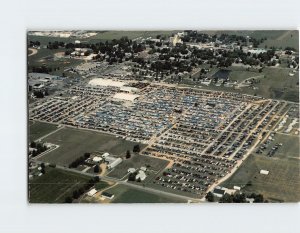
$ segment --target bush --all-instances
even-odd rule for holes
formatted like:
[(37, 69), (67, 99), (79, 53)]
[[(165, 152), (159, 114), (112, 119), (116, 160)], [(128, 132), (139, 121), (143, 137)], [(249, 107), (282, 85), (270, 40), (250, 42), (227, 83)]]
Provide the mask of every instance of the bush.
[(138, 144), (133, 147), (133, 152), (137, 152), (136, 153), (140, 152), (140, 145)]
[(99, 165), (95, 165), (94, 168), (94, 173), (99, 173), (100, 172), (100, 168)]
[(72, 203), (73, 199), (72, 198), (68, 196), (68, 197), (65, 198), (65, 203)]

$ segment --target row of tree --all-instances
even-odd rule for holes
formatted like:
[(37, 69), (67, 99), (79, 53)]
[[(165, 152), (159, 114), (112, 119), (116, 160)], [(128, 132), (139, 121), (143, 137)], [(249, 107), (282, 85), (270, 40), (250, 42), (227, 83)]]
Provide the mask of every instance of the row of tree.
[(90, 153), (85, 153), (83, 154), (85, 155), (81, 156), (71, 163), (69, 164), (69, 168), (76, 168), (80, 165), (84, 163), (86, 159), (88, 159), (90, 157)]
[(34, 157), (42, 153), (47, 150), (47, 147), (42, 144), (44, 143), (37, 143), (33, 141), (30, 143), (30, 147), (34, 149), (32, 152), (32, 157)]
[(97, 176), (91, 179), (85, 184), (81, 187), (80, 188), (73, 191), (72, 196), (67, 196), (65, 199), (65, 203), (72, 203), (74, 199), (77, 199), (90, 189), (97, 183), (100, 181), (100, 178)]
[[(245, 199), (248, 198), (252, 198), (254, 199), (254, 203), (260, 203), (267, 202), (267, 200), (264, 200), (264, 198), (262, 194), (258, 194), (252, 193), (248, 195), (244, 194), (246, 193), (242, 193), (236, 192), (238, 193), (232, 194), (225, 193), (219, 200), (220, 203), (245, 203), (249, 202)], [(215, 197), (212, 192), (208, 192), (205, 197), (208, 202), (212, 202), (216, 201), (215, 198)]]

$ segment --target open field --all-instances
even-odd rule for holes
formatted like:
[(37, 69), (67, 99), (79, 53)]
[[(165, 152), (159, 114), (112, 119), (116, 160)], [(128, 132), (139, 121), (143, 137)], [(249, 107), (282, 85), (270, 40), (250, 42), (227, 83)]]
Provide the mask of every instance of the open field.
[(257, 30), (253, 31), (249, 30), (236, 30), (238, 31), (230, 30), (224, 30), (219, 31), (204, 31), (204, 33), (221, 35), (219, 34), (230, 34), (242, 36), (249, 36), (257, 39), (266, 38), (267, 38), (267, 40), (260, 44), (259, 47), (264, 48), (266, 44), (269, 47), (274, 46), (278, 48), (282, 47), (283, 49), (288, 46), (293, 47), (298, 51), (298, 44), (299, 36), (298, 31), (294, 30), (287, 31), (285, 30)]
[(297, 31), (278, 31), (282, 33), (276, 37), (267, 37), (267, 40), (263, 42), (260, 46), (261, 47), (267, 46), (268, 48), (273, 46), (277, 48), (281, 48), (284, 49), (287, 47), (291, 47), (297, 50), (298, 52), (299, 44), (299, 32)]
[(31, 121), (29, 123), (29, 140), (30, 142), (36, 140), (41, 137), (57, 129), (57, 125), (52, 124), (48, 123), (33, 121), (35, 122)]
[(118, 185), (106, 191), (108, 192), (115, 195), (114, 200), (113, 198), (112, 203), (182, 203), (185, 201), (181, 201), (183, 200), (172, 197), (167, 197), (162, 195), (162, 196), (133, 188), (128, 187), (124, 185)]
[(90, 42), (96, 42), (110, 40), (115, 39), (119, 39), (122, 37), (127, 37), (130, 39), (135, 39), (140, 37), (144, 38), (153, 37), (151, 38), (156, 38), (157, 35), (167, 36), (171, 36), (174, 33), (176, 33), (176, 31), (103, 31), (105, 32), (100, 32), (96, 35), (86, 39), (84, 39)]
[[(118, 165), (116, 169), (109, 173), (108, 176), (113, 177), (120, 179), (126, 175), (128, 174), (128, 170), (129, 168), (133, 168), (138, 169), (143, 166), (148, 168), (148, 170), (146, 174), (154, 173), (155, 174), (165, 168), (169, 162), (166, 160), (159, 159), (157, 158), (140, 155), (134, 155), (129, 159), (127, 159), (123, 161), (120, 165)], [(146, 179), (147, 180), (148, 176)]]
[[(37, 49), (37, 53), (33, 55), (28, 57), (28, 65), (29, 63), (28, 69), (29, 73), (31, 67), (40, 67), (44, 64), (46, 64), (46, 67), (52, 69), (52, 73), (51, 71), (50, 74), (55, 75), (62, 75), (65, 69), (69, 67), (73, 67), (80, 64), (85, 62), (79, 59), (61, 58), (54, 58), (54, 54), (66, 51), (63, 49), (53, 49), (53, 50), (42, 48), (38, 50)], [(59, 68), (59, 70), (53, 70), (57, 68)]]
[(276, 143), (281, 143), (283, 144), (275, 153), (272, 157), (275, 159), (277, 158), (291, 160), (294, 162), (298, 161), (294, 159), (298, 158), (298, 159), (300, 163), (299, 150), (299, 136), (290, 136), (286, 134), (276, 134), (274, 137), (274, 141), (272, 141), (262, 153), (262, 155), (268, 156), (267, 154)]
[(61, 165), (68, 165), (77, 158), (81, 156), (86, 152), (92, 152), (96, 151), (105, 152), (120, 156), (125, 156), (127, 150), (132, 150), (133, 146), (137, 144), (137, 143), (132, 142), (117, 138), (115, 136), (107, 134), (92, 131), (76, 129), (72, 128), (65, 128), (57, 132), (44, 139), (43, 141), (52, 143), (56, 144), (60, 146), (59, 148), (47, 154), (39, 159), (42, 161), (60, 164)]
[(64, 202), (65, 198), (72, 195), (73, 191), (79, 188), (88, 181), (91, 177), (80, 175), (78, 174), (57, 169), (46, 169), (46, 174), (29, 181), (29, 195), (30, 193), (29, 202), (32, 203), (60, 203)]
[[(86, 42), (96, 43), (97, 42), (103, 42), (115, 39), (119, 39), (126, 36), (130, 39), (133, 39), (141, 37), (144, 38), (153, 37), (151, 38), (156, 38), (157, 35), (167, 36), (171, 36), (172, 34), (178, 32), (176, 31), (99, 31), (97, 35), (86, 38), (80, 39), (83, 43)], [(49, 41), (50, 42), (54, 42), (56, 41), (68, 43), (71, 42), (72, 44), (76, 40), (74, 37), (66, 38), (54, 37), (42, 36), (28, 35), (28, 40), (34, 41), (38, 41), (43, 45), (47, 45)]]
[[(242, 191), (249, 193), (254, 192), (263, 194), (265, 198), (269, 199), (270, 201), (281, 202), (281, 201), (288, 202), (297, 202), (300, 198), (300, 184), (299, 161), (299, 144), (295, 142), (299, 137), (294, 137), (289, 144), (290, 137), (284, 141), (283, 141), (281, 137), (277, 139), (285, 144), (281, 149), (282, 151), (278, 150), (272, 158), (270, 158), (263, 154), (257, 155), (252, 154), (242, 165), (234, 175), (220, 185), (231, 188), (235, 185), (243, 187)], [(262, 169), (271, 172), (267, 175), (263, 175), (259, 173)], [(246, 186), (247, 182), (251, 182), (251, 185)]]
[[(216, 86), (212, 83), (208, 86), (203, 85), (203, 89), (208, 89), (222, 91), (235, 92), (253, 95), (261, 96), (267, 98), (279, 99), (296, 102), (299, 102), (299, 95), (298, 91), (299, 85), (299, 75), (298, 71), (292, 78), (288, 75), (291, 69), (281, 68), (277, 68), (265, 67), (261, 73), (257, 72), (242, 70), (239, 68), (234, 67), (230, 73), (230, 80), (235, 80), (240, 81), (244, 80), (248, 78), (257, 76), (264, 75), (264, 78), (259, 78), (258, 80), (259, 82), (253, 85), (256, 89), (249, 87), (244, 87), (240, 89), (235, 89), (232, 87)], [(194, 83), (189, 85), (195, 85)]]

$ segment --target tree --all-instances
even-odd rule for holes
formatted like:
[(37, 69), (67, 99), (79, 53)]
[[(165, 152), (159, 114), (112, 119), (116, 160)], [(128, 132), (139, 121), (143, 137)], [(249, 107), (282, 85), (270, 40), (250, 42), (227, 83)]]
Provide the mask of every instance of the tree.
[(74, 190), (73, 193), (72, 197), (75, 199), (78, 199), (79, 197), (79, 195), (78, 190)]
[(36, 144), (33, 140), (30, 145), (31, 148), (36, 148), (37, 145)]
[(259, 194), (255, 196), (254, 201), (256, 203), (260, 203), (264, 202), (264, 199), (262, 194)]
[(210, 192), (208, 192), (205, 197), (208, 202), (214, 202), (214, 195)]
[(71, 197), (70, 198), (69, 196), (65, 198), (65, 203), (72, 203), (72, 201), (73, 201)]
[(133, 152), (137, 152), (136, 153), (140, 152), (140, 146), (141, 145), (137, 144), (135, 146), (134, 144), (133, 151)]
[(127, 150), (126, 155), (126, 159), (129, 159), (131, 156), (131, 154), (129, 150)]
[(90, 157), (90, 153), (86, 152), (85, 154), (84, 152), (84, 158), (87, 159)]
[(99, 176), (95, 176), (94, 179), (94, 183), (96, 183), (100, 181), (100, 180)]
[(99, 173), (100, 172), (100, 168), (99, 165), (96, 165), (94, 168), (94, 173)]
[(135, 173), (130, 173), (128, 179), (128, 181), (135, 181), (135, 180), (137, 173), (138, 172), (133, 172)]
[(233, 201), (233, 196), (227, 193), (225, 193), (222, 198), (221, 198), (219, 202), (222, 203), (232, 203)]

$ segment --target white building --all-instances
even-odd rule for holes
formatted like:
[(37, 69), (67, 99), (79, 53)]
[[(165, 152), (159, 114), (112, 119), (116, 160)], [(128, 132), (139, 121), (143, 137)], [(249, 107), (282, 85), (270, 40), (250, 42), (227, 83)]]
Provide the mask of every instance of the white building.
[(147, 176), (146, 175), (144, 171), (140, 170), (136, 176), (136, 178), (135, 176), (136, 180), (140, 179), (141, 181), (145, 180)]
[(87, 195), (91, 197), (95, 195), (97, 192), (97, 190), (95, 189), (90, 190), (87, 194)]
[(116, 159), (109, 163), (107, 167), (109, 168), (107, 169), (111, 169), (115, 167), (122, 162), (122, 159), (120, 158), (116, 158)]
[(128, 171), (128, 173), (133, 173), (137, 170), (134, 168), (129, 168)]
[(265, 170), (260, 170), (260, 174), (267, 175), (269, 174), (269, 171)]
[(104, 159), (100, 158), (102, 157), (96, 156), (93, 158), (93, 162), (99, 163), (100, 162)]

